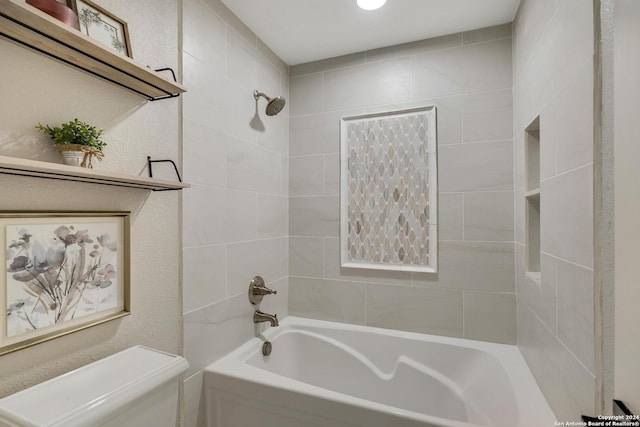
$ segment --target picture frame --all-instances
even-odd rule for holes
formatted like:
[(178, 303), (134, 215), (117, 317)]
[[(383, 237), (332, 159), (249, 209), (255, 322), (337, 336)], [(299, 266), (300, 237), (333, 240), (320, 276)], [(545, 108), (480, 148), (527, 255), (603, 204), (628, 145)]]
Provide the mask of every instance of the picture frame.
[(341, 267), (384, 270), (436, 273), (438, 256), (438, 194), (436, 106), (415, 108), (340, 118), (340, 255)]
[(0, 355), (24, 348), (125, 316), (130, 315), (130, 212), (84, 212), (2, 211), (0, 215), (0, 255), (5, 261), (0, 268), (0, 303), (6, 310), (7, 316), (0, 318)]
[(78, 17), (81, 32), (86, 35), (108, 47), (128, 57), (133, 58), (128, 26), (126, 22), (100, 6), (89, 0), (68, 0), (72, 8)]

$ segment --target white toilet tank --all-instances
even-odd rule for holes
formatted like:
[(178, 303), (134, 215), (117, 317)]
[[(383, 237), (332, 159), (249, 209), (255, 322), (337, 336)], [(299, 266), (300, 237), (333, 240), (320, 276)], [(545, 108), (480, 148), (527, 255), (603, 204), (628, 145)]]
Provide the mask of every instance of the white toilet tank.
[(189, 366), (184, 358), (141, 346), (135, 346), (123, 351), (9, 396), (0, 400), (0, 426), (35, 427), (51, 426), (62, 427), (84, 426), (89, 427), (175, 427), (178, 405), (180, 379)]

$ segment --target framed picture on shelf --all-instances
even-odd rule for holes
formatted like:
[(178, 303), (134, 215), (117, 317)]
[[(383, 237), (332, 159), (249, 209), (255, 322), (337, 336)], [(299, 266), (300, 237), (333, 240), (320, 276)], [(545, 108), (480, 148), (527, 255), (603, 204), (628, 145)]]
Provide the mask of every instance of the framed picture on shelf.
[(81, 32), (95, 40), (126, 56), (133, 58), (127, 23), (121, 19), (89, 0), (68, 0), (71, 4), (72, 9), (77, 13)]
[(129, 256), (130, 244), (129, 240), (130, 212), (0, 212), (0, 256), (6, 261), (0, 268), (1, 285), (0, 300), (7, 314), (0, 321), (0, 355), (128, 315), (130, 311)]

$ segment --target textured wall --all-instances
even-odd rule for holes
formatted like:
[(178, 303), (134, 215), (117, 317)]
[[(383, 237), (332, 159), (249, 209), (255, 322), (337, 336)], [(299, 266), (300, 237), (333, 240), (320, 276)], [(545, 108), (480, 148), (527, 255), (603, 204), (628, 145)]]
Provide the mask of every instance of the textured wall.
[(615, 387), (614, 398), (623, 400), (635, 415), (640, 412), (640, 371), (637, 364), (640, 359), (640, 344), (637, 339), (639, 314), (635, 306), (640, 297), (639, 276), (637, 264), (638, 245), (640, 229), (637, 224), (640, 201), (637, 188), (639, 173), (637, 162), (640, 153), (637, 136), (637, 102), (640, 91), (638, 76), (640, 69), (640, 62), (637, 51), (640, 40), (640, 30), (637, 24), (640, 17), (640, 3), (629, 0), (617, 0), (615, 4), (614, 49), (614, 79), (615, 164), (615, 252), (616, 256), (615, 275)]
[(255, 328), (251, 318), (255, 309), (248, 301), (247, 288), (252, 276), (263, 275), (268, 286), (278, 290), (278, 295), (266, 297), (261, 306), (262, 311), (278, 314), (281, 319), (287, 316), (287, 305), (288, 129), (288, 105), (278, 116), (268, 117), (263, 113), (267, 102), (261, 98), (256, 106), (252, 91), (256, 88), (272, 97), (280, 95), (288, 97), (288, 67), (279, 59), (218, 0), (183, 0), (183, 46), (182, 57), (184, 82), (190, 91), (183, 99), (183, 152), (185, 179), (194, 185), (184, 193), (183, 208), (184, 353), (192, 366), (185, 384), (186, 426), (199, 423), (202, 368), (255, 335), (265, 325)]
[[(0, 395), (6, 395), (137, 344), (143, 344), (173, 353), (181, 352), (179, 253), (179, 192), (152, 193), (141, 190), (1, 175), (0, 210), (132, 210), (131, 297), (132, 315), (0, 357)], [(3, 65), (0, 69), (0, 155), (61, 162), (48, 139), (34, 129), (36, 122), (58, 124), (76, 117), (106, 129), (106, 159), (102, 162), (94, 162), (94, 168), (133, 174), (145, 173), (146, 156), (179, 159), (179, 116), (177, 99), (148, 104), (143, 98), (1, 39), (0, 49)], [(129, 23), (134, 58), (154, 68), (177, 67), (177, 2), (173, 0), (150, 0), (134, 3), (123, 0), (104, 0), (99, 3)], [(163, 174), (159, 166), (154, 172)]]
[[(537, 381), (559, 420), (579, 420), (580, 414), (595, 415), (594, 273), (593, 218), (593, 148), (594, 144), (593, 5), (591, 1), (571, 0), (556, 2), (552, 0), (526, 0), (521, 3), (514, 25), (514, 126), (516, 137), (516, 232), (518, 315), (518, 344)], [(541, 284), (534, 282), (525, 275), (525, 225), (524, 198), (525, 168), (524, 130), (538, 115), (540, 119), (540, 172)]]
[[(462, 33), (295, 66), (291, 68), (291, 89), (289, 211), (290, 252), (289, 310), (294, 315), (398, 329), (508, 343), (516, 342), (516, 305), (514, 275), (514, 246), (511, 24)], [(439, 218), (439, 274), (428, 274), (340, 268), (339, 248), (339, 117), (414, 107), (436, 104), (438, 127)]]

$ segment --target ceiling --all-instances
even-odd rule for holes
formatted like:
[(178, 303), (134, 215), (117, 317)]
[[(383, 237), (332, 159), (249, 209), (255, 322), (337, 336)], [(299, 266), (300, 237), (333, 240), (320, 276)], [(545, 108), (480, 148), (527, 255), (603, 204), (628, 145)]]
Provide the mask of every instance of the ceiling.
[(380, 9), (373, 11), (365, 11), (356, 6), (356, 0), (221, 0), (277, 54), (288, 64), (293, 65), (388, 46), (511, 22), (520, 0), (390, 0)]

